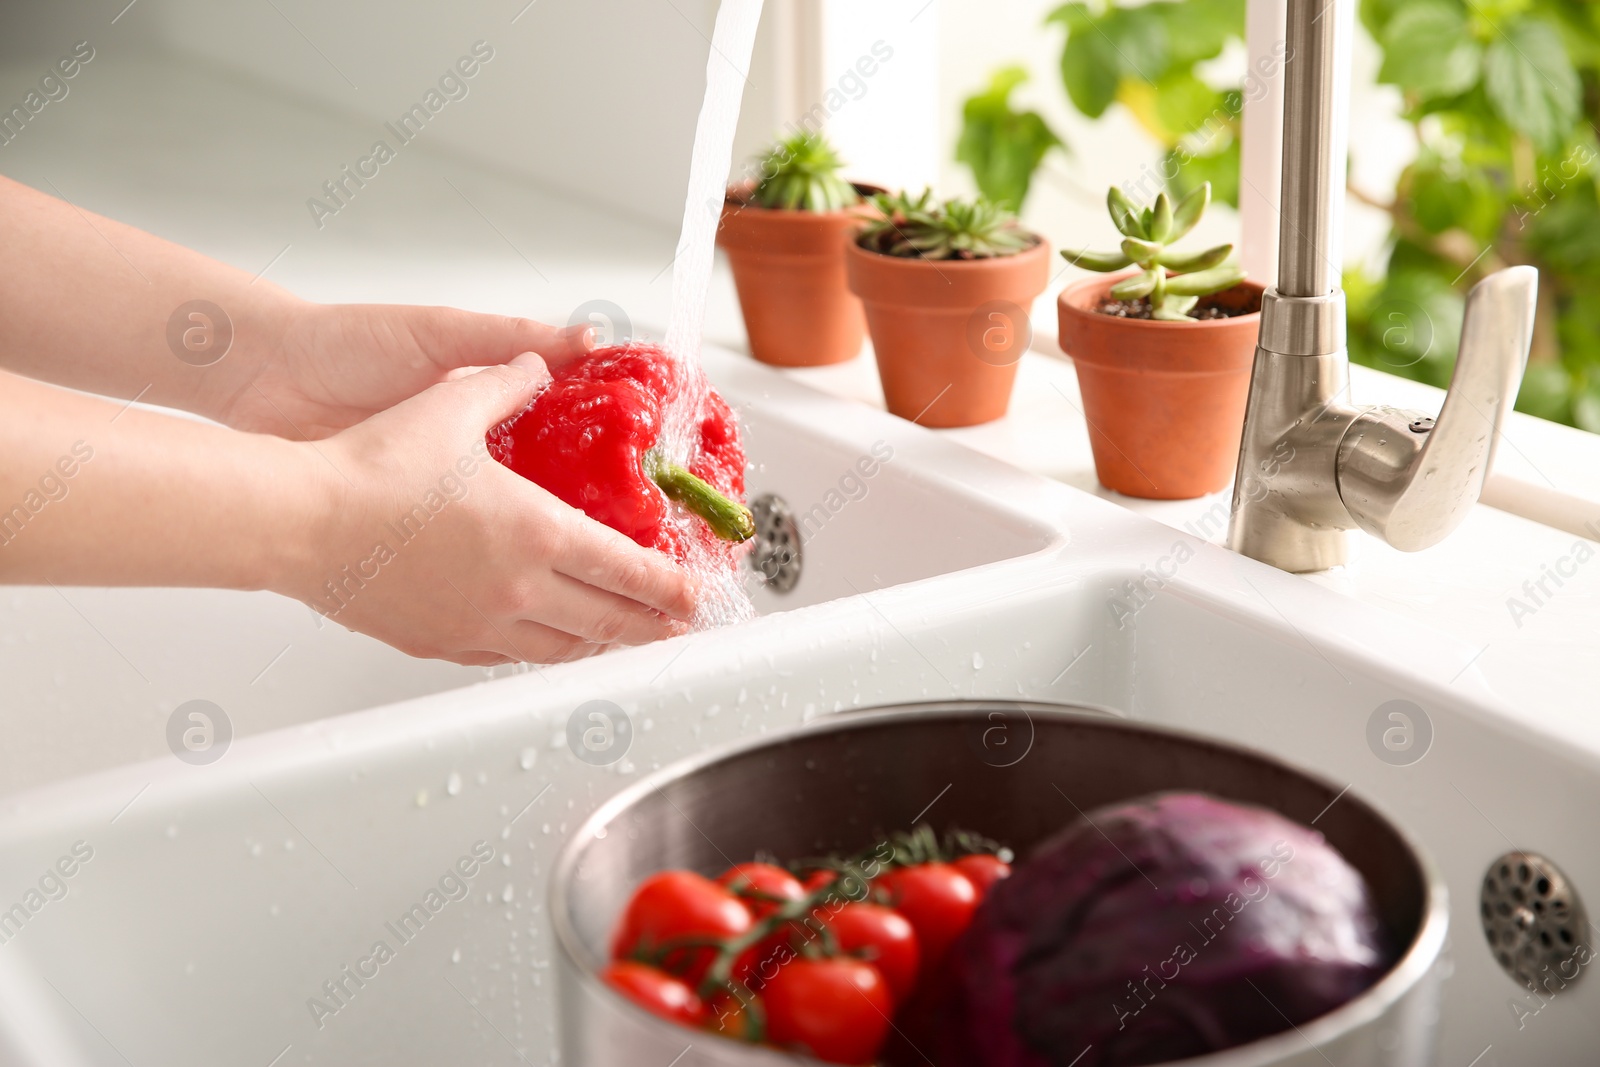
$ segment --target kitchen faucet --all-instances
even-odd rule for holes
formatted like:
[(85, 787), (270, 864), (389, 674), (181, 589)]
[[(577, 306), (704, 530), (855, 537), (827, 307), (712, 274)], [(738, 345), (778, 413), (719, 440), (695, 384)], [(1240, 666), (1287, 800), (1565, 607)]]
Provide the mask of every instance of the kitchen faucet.
[(1467, 297), (1457, 364), (1438, 417), (1379, 406), (1360, 408), (1349, 403), (1344, 294), (1337, 284), (1336, 246), (1344, 193), (1345, 151), (1335, 91), (1348, 22), (1340, 8), (1355, 0), (1288, 0), (1278, 284), (1265, 292), (1231, 508), (1229, 548), (1294, 573), (1326, 569), (1346, 562), (1357, 527), (1407, 552), (1428, 548), (1452, 532), (1478, 500), (1488, 475), (1501, 426), (1515, 400), (1531, 341), (1538, 271), (1515, 265), (1480, 280)]

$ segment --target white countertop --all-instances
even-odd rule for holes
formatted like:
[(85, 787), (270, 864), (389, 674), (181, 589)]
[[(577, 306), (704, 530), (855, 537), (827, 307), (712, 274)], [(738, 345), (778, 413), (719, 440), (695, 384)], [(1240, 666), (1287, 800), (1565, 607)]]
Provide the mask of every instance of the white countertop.
[[(1578, 536), (1497, 508), (1479, 505), (1456, 532), (1439, 545), (1419, 553), (1403, 553), (1374, 538), (1360, 537), (1352, 564), (1303, 578), (1458, 638), (1462, 644), (1461, 673), (1474, 668), (1512, 705), (1532, 711), (1545, 699), (1570, 703), (1574, 684), (1591, 688), (1600, 680), (1600, 550), (1590, 546), (1595, 558), (1569, 565), (1577, 574), (1546, 585), (1552, 594), (1530, 614), (1513, 613), (1507, 603), (1513, 597), (1532, 605), (1523, 583), (1540, 580), (1546, 567), (1577, 555)], [(1097, 482), (1075, 373), (1067, 360), (1033, 353), (1023, 359), (1010, 415), (996, 423), (944, 432), (971, 448), (1115, 502), (1203, 540), (1219, 544), (1225, 539), (1231, 490), (1186, 502), (1141, 500), (1107, 490)], [(789, 373), (823, 391), (882, 406), (871, 352), (850, 363)], [(1357, 397), (1437, 410), (1439, 390), (1355, 366), (1351, 373)], [(1584, 450), (1564, 463), (1575, 477), (1562, 488), (1600, 498), (1600, 439), (1586, 435), (1577, 439)], [(1579, 432), (1519, 415), (1511, 432), (1541, 445)], [(1513, 446), (1503, 448), (1496, 467), (1523, 474), (1531, 465)], [(1540, 454), (1541, 465), (1555, 468)]]

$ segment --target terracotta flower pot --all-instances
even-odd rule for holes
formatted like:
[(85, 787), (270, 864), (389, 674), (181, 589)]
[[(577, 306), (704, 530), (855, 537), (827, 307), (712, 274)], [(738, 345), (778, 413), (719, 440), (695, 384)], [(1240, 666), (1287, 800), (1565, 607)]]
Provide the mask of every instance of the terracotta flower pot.
[[(846, 287), (843, 251), (869, 213), (865, 206), (830, 213), (763, 208), (749, 202), (750, 185), (730, 187), (722, 211), (717, 240), (729, 258), (752, 353), (758, 361), (780, 366), (819, 366), (847, 361), (860, 354), (866, 322), (860, 302)], [(864, 186), (857, 189), (868, 194), (879, 190)]]
[(1006, 414), (1019, 360), (1030, 343), (1029, 308), (1048, 283), (1050, 249), (1042, 238), (1033, 247), (1012, 256), (962, 261), (937, 261), (896, 257), (867, 250), (852, 242), (845, 257), (850, 287), (863, 300), (888, 411), (929, 427), (958, 427), (993, 421)]
[[(1156, 499), (1188, 499), (1219, 491), (1231, 481), (1236, 466), (1260, 316), (1258, 311), (1229, 318), (1178, 322), (1124, 319), (1094, 311), (1123, 275), (1087, 278), (1068, 287), (1058, 297), (1059, 342), (1076, 366), (1098, 477), (1104, 486), (1125, 495)], [(1210, 299), (1230, 308), (1259, 307), (1263, 285), (1247, 281)]]

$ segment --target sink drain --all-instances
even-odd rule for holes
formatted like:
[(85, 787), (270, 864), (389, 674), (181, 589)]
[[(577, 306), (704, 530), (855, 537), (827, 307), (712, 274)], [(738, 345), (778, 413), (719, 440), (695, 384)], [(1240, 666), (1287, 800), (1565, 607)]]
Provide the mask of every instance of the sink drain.
[(1537, 993), (1554, 975), (1563, 988), (1579, 977), (1582, 970), (1575, 958), (1580, 945), (1586, 945), (1587, 920), (1581, 900), (1566, 876), (1548, 859), (1532, 852), (1512, 851), (1495, 860), (1486, 873), (1480, 894), (1480, 911), (1485, 938), (1497, 961), (1518, 983)]
[(766, 587), (780, 593), (790, 592), (799, 581), (802, 568), (802, 550), (800, 534), (791, 508), (780, 496), (768, 493), (755, 498), (749, 505), (755, 525), (754, 549), (749, 558), (753, 569)]

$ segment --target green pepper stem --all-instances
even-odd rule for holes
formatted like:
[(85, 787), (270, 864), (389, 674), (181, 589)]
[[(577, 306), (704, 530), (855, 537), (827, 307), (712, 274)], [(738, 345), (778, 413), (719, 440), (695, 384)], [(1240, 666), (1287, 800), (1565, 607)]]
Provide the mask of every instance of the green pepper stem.
[(705, 521), (720, 539), (742, 543), (755, 535), (754, 520), (748, 508), (724, 495), (715, 487), (680, 465), (658, 459), (646, 461), (647, 473), (669, 498), (678, 502)]

